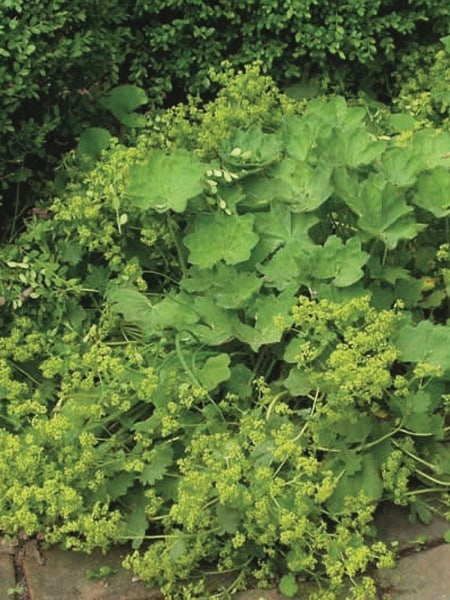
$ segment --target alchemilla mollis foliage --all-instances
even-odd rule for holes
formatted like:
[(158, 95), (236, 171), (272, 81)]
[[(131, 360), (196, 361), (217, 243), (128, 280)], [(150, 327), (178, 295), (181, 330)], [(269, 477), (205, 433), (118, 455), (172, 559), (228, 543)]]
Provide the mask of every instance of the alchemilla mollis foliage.
[(437, 508), (449, 517), (450, 339), (449, 132), (419, 127), (409, 115), (386, 116), (383, 131), (363, 105), (351, 105), (339, 96), (298, 103), (282, 94), (253, 67), (230, 78), (216, 100), (203, 108), (194, 102), (154, 118), (131, 149), (112, 139), (96, 164), (83, 172), (81, 154), (66, 157), (68, 187), (53, 203), (31, 218), (26, 231), (2, 249), (0, 260), (0, 439), (0, 529), (10, 534), (42, 535), (46, 543), (87, 551), (129, 541), (133, 549), (124, 562), (140, 577), (162, 589), (167, 598), (211, 598), (204, 581), (208, 573), (228, 573), (231, 583), (214, 597), (224, 598), (254, 576), (262, 586), (278, 582), (284, 594), (331, 600), (350, 582), (349, 598), (367, 599), (375, 595), (374, 583), (366, 574), (370, 567), (393, 565), (393, 552), (378, 540), (371, 521), (382, 500), (409, 507), (413, 515), (427, 522)]

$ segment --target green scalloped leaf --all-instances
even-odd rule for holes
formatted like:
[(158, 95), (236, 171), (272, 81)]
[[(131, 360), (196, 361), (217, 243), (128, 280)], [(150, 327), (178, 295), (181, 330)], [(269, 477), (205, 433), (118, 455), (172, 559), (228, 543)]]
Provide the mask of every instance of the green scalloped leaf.
[(188, 294), (182, 292), (178, 294), (169, 293), (161, 301), (152, 307), (151, 316), (151, 331), (158, 329), (176, 329), (180, 331), (198, 322), (199, 318), (198, 314), (192, 305), (191, 298)]
[(385, 151), (386, 145), (385, 141), (376, 140), (366, 129), (361, 123), (356, 129), (341, 128), (332, 130), (332, 135), (318, 146), (318, 151), (322, 150), (322, 157), (335, 166), (348, 166), (353, 168), (371, 163)]
[(416, 132), (411, 141), (411, 145), (414, 153), (421, 157), (423, 166), (422, 170), (431, 170), (438, 166), (449, 167), (450, 132), (446, 131), (441, 131), (434, 129), (424, 129)]
[(244, 308), (252, 296), (258, 292), (262, 284), (262, 278), (251, 272), (244, 271), (240, 272), (235, 269), (222, 265), (218, 265), (218, 277), (213, 283), (214, 287), (213, 291), (213, 295), (218, 305), (225, 308), (232, 309)]
[(288, 597), (293, 597), (298, 593), (299, 587), (293, 574), (287, 574), (289, 575), (284, 575), (281, 579), (279, 584), (279, 588), (282, 594)]
[(262, 278), (252, 271), (239, 271), (235, 267), (226, 265), (219, 263), (215, 268), (202, 270), (196, 267), (192, 267), (189, 272), (189, 277), (181, 282), (182, 288), (190, 292), (208, 292), (214, 299), (218, 306), (229, 309), (235, 309), (244, 308), (252, 296), (258, 292), (263, 282)]
[(136, 206), (144, 210), (153, 209), (158, 212), (163, 213), (172, 210), (179, 213), (184, 212), (187, 206), (188, 200), (200, 194), (204, 190), (203, 178), (207, 166), (185, 150), (175, 150), (172, 154), (168, 155), (159, 150), (153, 150), (149, 155), (146, 164), (134, 165), (130, 167), (130, 180), (126, 191)]
[(106, 294), (107, 300), (111, 303), (113, 312), (122, 314), (125, 320), (136, 325), (143, 331), (148, 330), (152, 325), (152, 305), (146, 296), (135, 287), (123, 285), (115, 285), (111, 284), (107, 290)]
[[(378, 462), (373, 454), (366, 454), (361, 457), (356, 455), (354, 457), (350, 456), (337, 462), (335, 469), (340, 477), (333, 493), (326, 503), (327, 508), (334, 514), (338, 514), (344, 510), (346, 498), (353, 498), (363, 492), (370, 501), (374, 502), (378, 502), (382, 496), (383, 490), (383, 483)], [(360, 461), (359, 465), (354, 462)]]
[(77, 155), (86, 155), (94, 159), (98, 158), (103, 150), (104, 150), (108, 147), (111, 137), (109, 131), (103, 128), (95, 127), (89, 127), (82, 132), (76, 150)]
[(274, 287), (279, 290), (283, 290), (292, 285), (296, 285), (298, 289), (302, 284), (307, 285), (311, 280), (314, 267), (311, 261), (311, 251), (316, 247), (311, 243), (302, 244), (292, 240), (284, 246), (278, 249), (269, 261), (258, 267), (259, 271), (264, 274), (264, 278), (265, 284), (269, 287)]
[(237, 338), (246, 343), (256, 352), (262, 345), (277, 343), (282, 339), (285, 329), (289, 328), (292, 322), (291, 309), (295, 301), (296, 285), (292, 285), (278, 295), (272, 294), (259, 296), (246, 313), (247, 318), (254, 320), (254, 326), (250, 326), (244, 323), (236, 321), (233, 327), (233, 333)]
[[(281, 155), (282, 144), (278, 134), (273, 134), (263, 133), (260, 128), (255, 127), (249, 130), (240, 129), (234, 130), (230, 137), (221, 144), (221, 154), (223, 159), (228, 163), (245, 166), (246, 164), (253, 165), (266, 165), (279, 159)], [(236, 151), (240, 151), (237, 156), (232, 156)]]
[(417, 176), (424, 168), (424, 158), (417, 152), (400, 147), (391, 148), (384, 154), (381, 171), (388, 182), (396, 186), (401, 187), (407, 187), (412, 185), (416, 182)]
[(313, 211), (322, 205), (331, 195), (333, 191), (333, 187), (330, 181), (332, 171), (332, 167), (328, 164), (323, 162), (313, 167), (304, 162), (301, 162), (286, 158), (270, 171), (273, 177), (280, 180), (289, 186), (290, 192), (286, 199), (289, 203), (291, 210), (298, 213)]
[(330, 236), (327, 240), (324, 246), (315, 246), (311, 256), (314, 261), (314, 267), (313, 274), (316, 279), (332, 279), (332, 283), (338, 287), (345, 287), (350, 286), (355, 283), (363, 277), (363, 272), (362, 267), (366, 264), (369, 259), (369, 255), (361, 249), (361, 243), (355, 238), (351, 238), (344, 244), (341, 239), (335, 236)]
[(217, 522), (223, 533), (234, 534), (237, 530), (242, 519), (242, 515), (241, 511), (236, 509), (230, 508), (219, 503), (218, 502), (216, 510)]
[(309, 229), (319, 221), (318, 217), (309, 213), (293, 213), (288, 206), (278, 203), (273, 203), (270, 211), (262, 213), (256, 213), (255, 218), (255, 229), (259, 234), (261, 239), (258, 248), (259, 261), (276, 250), (282, 245), (293, 239), (296, 243), (309, 244), (313, 244), (308, 235)]
[(197, 373), (199, 379), (203, 386), (209, 391), (213, 390), (221, 383), (228, 380), (231, 374), (229, 367), (230, 361), (230, 356), (224, 352), (215, 356), (209, 357), (201, 369)]
[(411, 239), (416, 236), (418, 232), (422, 231), (426, 226), (416, 222), (414, 216), (412, 208), (407, 205), (402, 194), (380, 174), (372, 174), (362, 183), (357, 196), (350, 195), (343, 200), (359, 217), (357, 224), (370, 240), (371, 236), (380, 240), (390, 249), (395, 248), (401, 239)]
[(152, 448), (151, 455), (151, 460), (144, 468), (140, 477), (142, 483), (152, 485), (158, 480), (163, 478), (168, 468), (173, 462), (174, 450), (168, 443), (159, 443)]
[(183, 241), (185, 245), (189, 250), (189, 261), (194, 265), (204, 268), (210, 268), (222, 260), (229, 265), (233, 265), (249, 260), (252, 248), (257, 244), (259, 237), (253, 230), (254, 216), (250, 214), (241, 216), (235, 215), (227, 215), (223, 213), (215, 213), (208, 215), (200, 215), (196, 220), (194, 232), (187, 235)]
[(312, 126), (308, 121), (301, 117), (294, 116), (287, 119), (283, 124), (282, 132), (284, 133), (285, 146), (287, 153), (293, 158), (299, 161), (305, 161), (308, 154), (314, 142), (315, 132)]
[(293, 367), (290, 371), (288, 376), (283, 382), (284, 387), (287, 389), (292, 396), (300, 396), (308, 394), (313, 386), (311, 383), (309, 375), (306, 371), (301, 371), (297, 368)]
[(450, 370), (450, 326), (438, 325), (432, 323), (429, 321), (425, 320), (414, 326), (409, 324), (403, 325), (395, 337), (394, 342), (399, 352), (399, 358), (404, 361), (417, 363), (422, 362), (430, 363), (439, 367), (444, 371)]
[(396, 113), (389, 116), (389, 122), (392, 132), (414, 131), (416, 123), (414, 118), (411, 114), (407, 113)]
[(128, 127), (141, 127), (145, 125), (145, 117), (135, 112), (136, 109), (147, 103), (148, 97), (142, 88), (132, 84), (124, 84), (114, 88), (100, 100), (100, 104), (109, 110), (118, 120), (122, 124)]
[(145, 511), (147, 504), (147, 499), (145, 496), (143, 488), (130, 493), (126, 496), (127, 503), (128, 514), (125, 526), (124, 536), (132, 540), (132, 548), (137, 549), (142, 545), (148, 526), (148, 519)]
[(231, 340), (233, 336), (233, 326), (238, 320), (236, 314), (217, 305), (212, 297), (195, 297), (193, 304), (196, 312), (199, 316), (199, 322), (193, 325), (189, 326), (189, 329), (202, 345), (218, 346)]
[(412, 198), (413, 203), (429, 211), (438, 218), (447, 217), (450, 213), (450, 173), (447, 168), (440, 166), (429, 172), (423, 173), (419, 176), (417, 186), (417, 191)]

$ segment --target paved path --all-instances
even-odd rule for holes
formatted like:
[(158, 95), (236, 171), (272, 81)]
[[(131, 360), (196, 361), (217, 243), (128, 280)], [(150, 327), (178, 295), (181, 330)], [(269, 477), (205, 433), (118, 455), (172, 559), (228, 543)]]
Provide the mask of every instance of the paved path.
[[(162, 600), (159, 591), (148, 589), (120, 566), (124, 554), (119, 547), (104, 556), (97, 551), (88, 556), (72, 552), (64, 552), (56, 549), (40, 552), (36, 542), (30, 541), (19, 549), (0, 539), (0, 600)], [(377, 572), (376, 576), (379, 592), (379, 600), (450, 600), (450, 544), (444, 543), (444, 533), (450, 529), (450, 523), (437, 519), (428, 526), (410, 523), (405, 510), (392, 507), (380, 511), (376, 522), (379, 534), (387, 543), (396, 539), (399, 543), (399, 560), (396, 568)], [(284, 600), (284, 596), (275, 590), (254, 590), (237, 594), (236, 600)], [(113, 573), (103, 579), (91, 580), (86, 578), (87, 569), (96, 570), (107, 565)], [(305, 589), (299, 598), (305, 598)], [(25, 591), (19, 592), (22, 584)]]

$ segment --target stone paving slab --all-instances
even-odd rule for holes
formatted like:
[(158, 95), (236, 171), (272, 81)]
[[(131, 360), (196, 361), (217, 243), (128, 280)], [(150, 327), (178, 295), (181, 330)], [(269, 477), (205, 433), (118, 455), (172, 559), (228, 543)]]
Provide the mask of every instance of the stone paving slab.
[(409, 555), (401, 559), (394, 570), (380, 570), (376, 576), (384, 592), (383, 600), (450, 600), (450, 544), (444, 544), (434, 548)]
[[(159, 592), (150, 590), (141, 582), (133, 581), (132, 573), (123, 569), (121, 565), (123, 554), (120, 549), (113, 550), (106, 555), (96, 552), (88, 555), (72, 552), (67, 552), (56, 549), (51, 549), (42, 553), (45, 563), (41, 564), (33, 557), (23, 557), (23, 568), (28, 588), (30, 600), (161, 600), (162, 596)], [(96, 570), (103, 566), (108, 566), (118, 571), (102, 580), (91, 580), (86, 577), (86, 570), (91, 569)]]
[[(41, 553), (34, 539), (19, 548), (0, 544), (0, 600), (11, 600), (6, 591), (15, 585), (14, 552), (18, 558), (17, 564), (22, 566), (29, 595), (19, 596), (21, 600), (161, 600), (163, 596), (156, 590), (150, 590), (141, 582), (134, 580), (132, 573), (123, 569), (121, 563), (127, 550), (119, 547), (103, 555), (98, 551), (89, 555), (73, 552), (65, 552), (55, 548)], [(404, 555), (399, 559), (397, 568), (380, 570), (376, 575), (381, 591), (380, 600), (450, 600), (450, 544), (443, 543), (444, 533), (450, 529), (450, 524), (442, 519), (434, 519), (431, 524), (411, 523), (408, 517), (408, 511), (399, 507), (387, 506), (376, 515), (376, 527), (381, 538), (388, 543), (393, 540), (399, 540), (399, 549)], [(288, 600), (277, 590), (251, 589), (236, 595), (235, 600)], [(118, 572), (99, 580), (90, 580), (85, 576), (88, 569), (96, 570), (107, 565)], [(304, 600), (312, 590), (312, 586), (304, 583), (295, 600)], [(418, 536), (426, 536), (428, 546), (423, 547), (416, 542)], [(219, 584), (231, 582), (213, 581), (214, 589)], [(22, 572), (19, 567), (20, 582), (22, 580)], [(347, 600), (348, 595), (344, 594), (342, 600)]]
[(386, 505), (380, 509), (376, 515), (374, 523), (377, 529), (378, 535), (388, 546), (393, 541), (398, 541), (398, 545), (397, 550), (401, 552), (416, 547), (421, 537), (425, 536), (427, 545), (434, 545), (443, 541), (445, 532), (450, 530), (450, 522), (438, 517), (433, 518), (430, 524), (424, 524), (419, 521), (412, 523), (409, 518), (409, 509), (391, 505)]
[[(134, 582), (131, 574), (120, 567), (122, 556), (120, 550), (116, 549), (103, 556), (99, 552), (88, 556), (72, 552), (65, 552), (55, 549), (43, 553), (45, 564), (41, 564), (33, 557), (24, 557), (23, 564), (30, 600), (162, 600), (158, 591), (148, 589), (140, 582)], [(434, 548), (413, 553), (400, 559), (395, 569), (384, 569), (377, 572), (376, 577), (382, 591), (380, 599), (385, 600), (450, 600), (450, 544), (442, 544)], [(288, 600), (277, 590), (254, 589), (238, 593), (234, 600)], [(6, 564), (8, 582), (4, 587), (3, 597), (0, 589), (0, 600), (10, 600), (6, 590), (14, 584), (14, 570), (11, 556), (0, 555), (0, 581), (6, 577), (2, 575), (1, 567)], [(99, 581), (86, 579), (86, 569), (97, 569), (105, 565), (118, 569), (118, 573)], [(312, 589), (303, 587), (295, 600), (304, 599)]]
[(286, 596), (282, 595), (280, 592), (275, 589), (264, 590), (257, 589), (241, 592), (235, 596), (235, 600), (285, 600)]
[(0, 553), (0, 600), (11, 600), (12, 596), (8, 594), (8, 589), (15, 587), (15, 572), (13, 560), (13, 556), (8, 553)]
[[(235, 596), (235, 600), (289, 600), (289, 598), (276, 589), (253, 589), (247, 591), (241, 592)], [(312, 591), (317, 591), (316, 587), (310, 584), (299, 584), (299, 592), (293, 600), (298, 600), (307, 598)]]

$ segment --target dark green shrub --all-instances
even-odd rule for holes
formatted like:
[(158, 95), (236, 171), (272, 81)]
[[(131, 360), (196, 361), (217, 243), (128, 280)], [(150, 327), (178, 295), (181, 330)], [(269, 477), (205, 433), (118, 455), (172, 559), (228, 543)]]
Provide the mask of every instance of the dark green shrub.
[(1, 0), (2, 26), (0, 30), (0, 134), (3, 140), (0, 152), (0, 177), (4, 188), (13, 185), (7, 195), (7, 210), (22, 213), (36, 195), (24, 184), (39, 181), (62, 151), (70, 146), (86, 125), (102, 125), (105, 117), (97, 103), (98, 98), (116, 84), (130, 82), (142, 85), (154, 103), (168, 102), (211, 89), (210, 68), (219, 69), (224, 58), (239, 67), (256, 59), (279, 81), (296, 80), (309, 71), (320, 73), (323, 86), (364, 84), (376, 90), (387, 89), (385, 79), (399, 54), (412, 42), (448, 33), (450, 8), (445, 0), (417, 0), (406, 3), (394, 0), (336, 2), (332, 0), (289, 0), (285, 2), (246, 0), (238, 2), (231, 0), (213, 5), (205, 0), (156, 0), (138, 2), (110, 0), (31, 0)]
[[(394, 0), (336, 2), (332, 0), (288, 0), (281, 3), (274, 0), (245, 0), (237, 3), (231, 0), (213, 6), (205, 0), (158, 0), (137, 3), (141, 27), (137, 28), (134, 42), (138, 48), (144, 45), (157, 51), (149, 54), (149, 62), (146, 66), (146, 75), (150, 77), (157, 73), (156, 87), (167, 90), (174, 86), (181, 91), (203, 91), (208, 85), (208, 66), (216, 67), (222, 59), (228, 59), (237, 67), (260, 58), (266, 70), (278, 80), (299, 79), (312, 64), (320, 68), (322, 73), (335, 80), (332, 72), (347, 60), (354, 66), (361, 64), (368, 66), (371, 72), (380, 74), (386, 60), (392, 61), (402, 47), (413, 40), (433, 39), (439, 33), (447, 33), (449, 28), (450, 10), (446, 2), (429, 0), (416, 0), (407, 4)], [(131, 61), (131, 71), (142, 76), (140, 58)]]
[(130, 32), (127, 22), (129, 7), (114, 0), (80, 0), (70, 1), (30, 0), (0, 0), (2, 24), (0, 31), (0, 134), (3, 142), (0, 151), (0, 181), (8, 202), (3, 211), (4, 218), (13, 211), (22, 212), (42, 190), (43, 178), (52, 176), (51, 169), (60, 155), (74, 145), (74, 140), (88, 124), (114, 124), (108, 113), (97, 101), (120, 80), (120, 66), (125, 60)]

